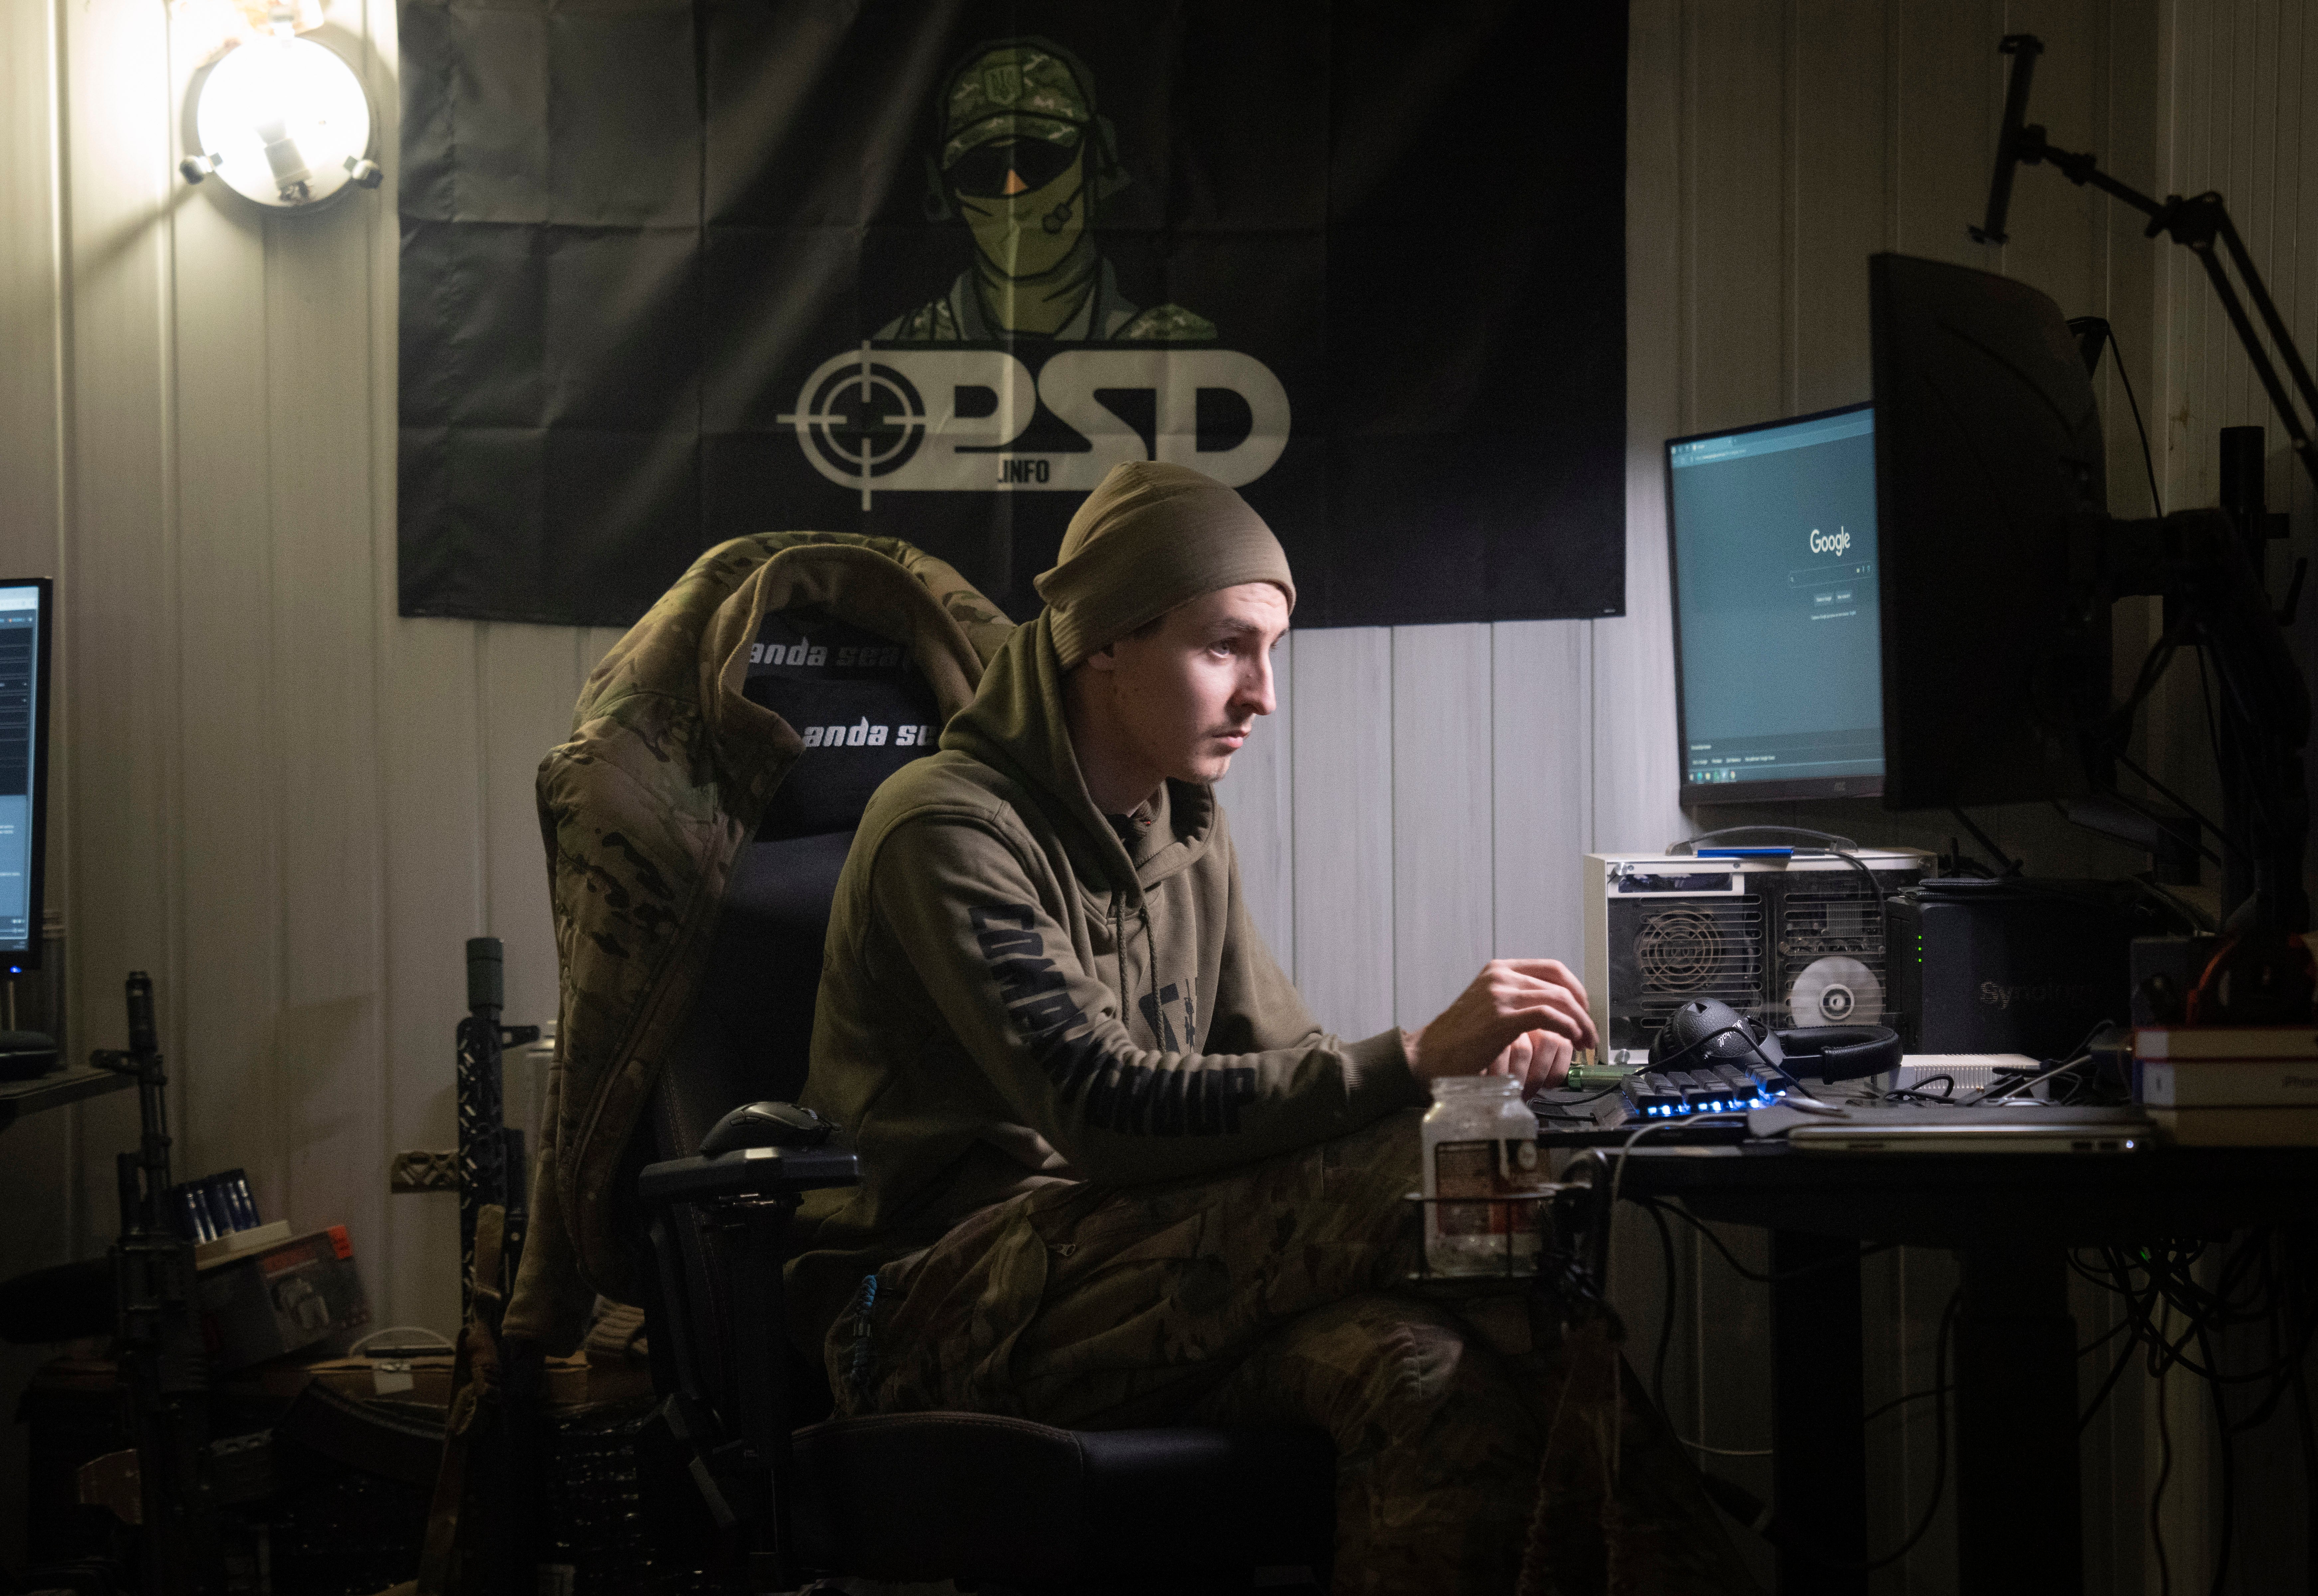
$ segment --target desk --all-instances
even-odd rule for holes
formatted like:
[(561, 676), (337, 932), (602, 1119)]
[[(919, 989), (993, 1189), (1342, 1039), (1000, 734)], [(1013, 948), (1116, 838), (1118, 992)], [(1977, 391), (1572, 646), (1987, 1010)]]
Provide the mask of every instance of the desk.
[[(1698, 1217), (1770, 1229), (1772, 1273), (1831, 1265), (1772, 1287), (1774, 1508), (1793, 1519), (1808, 1502), (1815, 1540), (1835, 1558), (1864, 1561), (1865, 1484), (1860, 1278), (1855, 1243), (1882, 1242), (1954, 1250), (1961, 1256), (1963, 1296), (1955, 1327), (1954, 1452), (1960, 1587), (1979, 1596), (2047, 1596), (2082, 1590), (2075, 1326), (2068, 1310), (2065, 1254), (2071, 1247), (2132, 1244), (2162, 1237), (2220, 1237), (2252, 1223), (2318, 1219), (2318, 1149), (2158, 1149), (2137, 1154), (1829, 1153), (1734, 1147), (1656, 1146), (1645, 1140), (1628, 1154), (1621, 1191), (1628, 1197), (1679, 1198)], [(1868, 1578), (1780, 1551), (1780, 1596), (1864, 1596)], [(2020, 1482), (2036, 1481), (2037, 1512), (2017, 1511)]]
[(135, 1086), (135, 1076), (81, 1064), (25, 1080), (0, 1082), (0, 1131), (5, 1131), (21, 1116)]

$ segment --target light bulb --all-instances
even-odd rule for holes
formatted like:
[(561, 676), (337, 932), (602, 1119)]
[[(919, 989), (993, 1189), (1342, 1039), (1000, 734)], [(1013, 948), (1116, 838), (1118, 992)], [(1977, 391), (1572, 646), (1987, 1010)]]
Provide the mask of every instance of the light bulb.
[(317, 42), (283, 33), (236, 46), (215, 64), (200, 89), (193, 119), (202, 154), (184, 164), (188, 177), (196, 181), (211, 171), (237, 193), (271, 208), (293, 209), (321, 202), (346, 186), (365, 167), (372, 129), (371, 106), (359, 78), (344, 58)]

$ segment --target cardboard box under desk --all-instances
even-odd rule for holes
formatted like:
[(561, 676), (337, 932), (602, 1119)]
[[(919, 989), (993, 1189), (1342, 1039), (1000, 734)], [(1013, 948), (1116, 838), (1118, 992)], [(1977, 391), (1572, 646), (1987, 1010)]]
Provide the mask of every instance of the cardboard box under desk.
[(227, 1373), (337, 1338), (368, 1323), (370, 1313), (346, 1227), (337, 1224), (198, 1268), (196, 1294), (203, 1337), (214, 1370)]

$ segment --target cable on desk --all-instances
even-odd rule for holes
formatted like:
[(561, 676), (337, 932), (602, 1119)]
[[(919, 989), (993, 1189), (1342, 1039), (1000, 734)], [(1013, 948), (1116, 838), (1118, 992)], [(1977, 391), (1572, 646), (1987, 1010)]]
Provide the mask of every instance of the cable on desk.
[[(2218, 737), (2219, 704), (2209, 681), (2206, 648), (2201, 644), (2197, 654), (2199, 681), (2200, 707), (2203, 711), (2208, 736), (2209, 750), (2217, 770), (2228, 767), (2223, 757)], [(2249, 792), (2258, 792), (2259, 788), (2249, 788)]]
[(1983, 1103), (2000, 1100), (2023, 1088), (2043, 1083), (2080, 1068), (2092, 1062), (2095, 1056), (2090, 1050), (2091, 1042), (2111, 1025), (2111, 1021), (2102, 1020), (2096, 1023), (2063, 1057), (2065, 1062), (2047, 1061), (2042, 1070), (1983, 1089), (1977, 1096), (1966, 1100), (1962, 1106), (1973, 1107)]
[[(1676, 1254), (1671, 1233), (1659, 1203), (1646, 1200), (1643, 1205), (1652, 1220), (1659, 1236), (1665, 1291), (1661, 1324), (1653, 1362), (1652, 1400), (1661, 1416), (1667, 1414), (1663, 1391), (1664, 1375), (1678, 1305), (1678, 1280)], [(1687, 1448), (1717, 1457), (1752, 1457), (1773, 1456), (1771, 1448), (1737, 1449), (1719, 1448), (1682, 1437), (1677, 1432), (1676, 1439)]]
[[(1676, 1062), (1686, 1058), (1723, 1036), (1735, 1034), (1740, 1036), (1759, 1062), (1768, 1068), (1784, 1070), (1766, 1057), (1744, 1023), (1722, 1026), (1687, 1043), (1663, 1059), (1652, 1057), (1647, 1067), (1650, 1071), (1660, 1071), (1676, 1067)], [(1676, 1123), (1695, 1124), (1712, 1116), (1691, 1116)], [(1617, 1089), (1622, 1089), (1623, 1081)]]
[(1721, 1113), (1694, 1115), (1683, 1118), (1649, 1122), (1637, 1128), (1619, 1147), (1613, 1164), (1608, 1205), (1602, 1221), (1604, 1232), (1601, 1270), (1601, 1292), (1605, 1300), (1609, 1297), (1611, 1246), (1627, 1159), (1636, 1144), (1648, 1134), (1675, 1126), (1691, 1127), (1705, 1124), (1744, 1122), (1744, 1114)]
[(2166, 887), (2151, 878), (2151, 872), (2144, 872), (2125, 878), (2143, 894), (2179, 917), (2188, 934), (2193, 935), (2218, 933), (2219, 924), (2214, 916), (2177, 896)]
[[(2235, 1480), (2234, 1443), (2221, 1382), (2209, 1380), (2206, 1386), (2221, 1437), (2221, 1537), (2211, 1586), (2212, 1596), (2223, 1596), (2232, 1556), (2235, 1522)], [(2200, 1349), (2209, 1367), (2215, 1366), (2207, 1329), (2201, 1325), (2196, 1331)]]
[(2134, 687), (2120, 704), (2105, 714), (2091, 717), (2094, 722), (2104, 722), (2112, 729), (2108, 741), (2113, 745), (2126, 740), (2116, 731), (2130, 726), (2134, 716), (2161, 679), (2179, 649), (2187, 644), (2197, 652), (2193, 634), (2197, 628), (2194, 617), (2185, 614), (2152, 641), (2137, 669)]
[[(1835, 1558), (1797, 1534), (1791, 1526), (1773, 1520), (1765, 1532), (1775, 1544), (1819, 1566), (1854, 1573), (1871, 1573), (1898, 1563), (1923, 1539), (1930, 1529), (1945, 1495), (1947, 1469), (1947, 1407), (1949, 1345), (1963, 1293), (1953, 1291), (1943, 1312), (1936, 1348), (1936, 1456), (1932, 1492), (1916, 1528), (1898, 1547), (1880, 1557), (1861, 1561)], [(1728, 1492), (1729, 1482), (1719, 1482)]]
[[(2080, 1419), (2080, 1434), (2107, 1402), (2138, 1350), (2158, 1396), (2161, 1465), (2150, 1501), (2150, 1526), (2163, 1592), (2170, 1593), (2171, 1571), (2161, 1529), (2161, 1506), (2172, 1468), (2172, 1446), (2164, 1399), (2167, 1381), (2177, 1366), (2205, 1380), (2223, 1440), (2224, 1529), (2212, 1587), (2218, 1592), (2233, 1562), (2235, 1507), (2234, 1441), (2285, 1410), (2292, 1414), (2304, 1460), (2313, 1567), (2318, 1567), (2318, 1423), (2314, 1423), (2305, 1364), (2318, 1336), (2318, 1231), (2274, 1224), (2251, 1228), (2220, 1250), (2201, 1240), (2071, 1251), (2064, 1256), (2077, 1276), (2119, 1298), (2118, 1323), (2077, 1349), (2079, 1358), (2124, 1334), (2127, 1342)], [(1922, 1525), (1895, 1553), (1865, 1565), (1838, 1563), (1774, 1527), (1774, 1538), (1814, 1562), (1851, 1570), (1887, 1567), (1921, 1540), (1945, 1490), (1948, 1342), (1960, 1297), (1953, 1297), (1942, 1319), (1936, 1385), (1930, 1393), (1910, 1393), (1865, 1416), (1870, 1420), (1929, 1394), (1938, 1403), (1940, 1479)], [(1668, 1209), (1703, 1235), (1742, 1278), (1765, 1284), (1855, 1265), (1854, 1258), (1836, 1259), (1780, 1275), (1747, 1269), (1707, 1224), (1677, 1205), (1641, 1198), (1659, 1229), (1669, 1303), (1653, 1381), (1660, 1398), (1676, 1290), (1672, 1241), (1663, 1218)], [(2242, 1329), (2267, 1334), (2266, 1360), (2252, 1369), (2229, 1373), (2216, 1358), (2213, 1339), (2220, 1331)], [(1725, 1114), (1646, 1125), (1629, 1136), (1614, 1156), (1605, 1225), (1613, 1223), (1626, 1158), (1643, 1135), (1665, 1124), (1726, 1122), (1738, 1116)], [(2076, 1070), (2092, 1060), (2089, 1053), (1981, 1095), (1996, 1098)], [(2224, 1386), (2260, 1387), (2249, 1409), (2233, 1417)], [(1709, 1455), (1745, 1455), (1692, 1442), (1683, 1443)]]
[(2078, 1433), (2081, 1435), (2099, 1412), (2140, 1347), (2136, 1340), (2128, 1342), (2113, 1364), (2109, 1373), (2088, 1406), (2080, 1416)]
[[(1957, 1084), (1953, 1076), (1944, 1072), (1920, 1079), (1914, 1087), (1895, 1089), (1883, 1093), (1881, 1100), (1885, 1103), (1902, 1102), (1945, 1105), (1953, 1103)], [(1936, 1095), (1924, 1089), (1935, 1081), (1945, 1082), (1945, 1089)]]
[(2187, 816), (2196, 821), (2225, 847), (2242, 856), (2251, 853), (2240, 838), (2224, 829), (2120, 750), (2113, 750), (2113, 757), (2161, 797), (2171, 802)]
[(1778, 1284), (1807, 1278), (1850, 1267), (1869, 1257), (1898, 1249), (1902, 1242), (1881, 1242), (1864, 1247), (1853, 1255), (1824, 1260), (1791, 1270), (1765, 1273), (1758, 1272), (1739, 1262), (1727, 1246), (1704, 1223), (1684, 1208), (1664, 1205), (1657, 1198), (1641, 1198), (1640, 1205), (1655, 1213), (1662, 1207), (1698, 1231), (1741, 1278), (1758, 1284)]
[(2164, 515), (2154, 471), (2148, 434), (2131, 384), (2128, 366), (2113, 328), (2104, 326), (2103, 333), (2115, 354), (2113, 367), (2117, 372), (2134, 417), (2144, 460), (2144, 467), (2152, 497), (2152, 514), (2161, 521)]
[(1667, 1412), (1663, 1393), (1663, 1378), (1676, 1314), (1677, 1290), (1676, 1261), (1670, 1229), (1656, 1204), (1646, 1204), (1660, 1239), (1665, 1299), (1660, 1330), (1653, 1364), (1652, 1395), (1654, 1404), (1662, 1416)]
[[(2090, 1250), (2098, 1265), (2073, 1251), (2066, 1257), (2079, 1277), (2116, 1295), (2122, 1305), (2121, 1326), (2131, 1338), (2080, 1421), (2080, 1432), (2107, 1401), (2137, 1349), (2156, 1386), (2163, 1462), (2150, 1502), (2151, 1530), (2163, 1590), (2170, 1591), (2170, 1564), (2160, 1527), (2162, 1500), (2170, 1475), (2170, 1417), (2164, 1407), (2165, 1383), (2177, 1367), (2205, 1380), (2222, 1444), (2223, 1527), (2211, 1589), (2221, 1591), (2232, 1562), (2235, 1524), (2235, 1439), (2266, 1422), (2289, 1403), (2304, 1455), (2306, 1498), (2318, 1510), (2318, 1432), (2314, 1432), (2302, 1367), (2318, 1333), (2318, 1238), (2305, 1229), (2263, 1226), (2244, 1233), (2216, 1257), (2206, 1242), (2161, 1242), (2145, 1247)], [(2214, 1350), (2214, 1336), (2234, 1328), (2266, 1332), (2268, 1360), (2257, 1368), (2225, 1373)], [(2267, 1385), (2242, 1416), (2231, 1416), (2228, 1387)], [(2200, 1263), (2210, 1263), (2210, 1287), (2197, 1277)]]
[[(2070, 1265), (2082, 1278), (2121, 1296), (2139, 1342), (2148, 1349), (2152, 1376), (2179, 1364), (2198, 1376), (2231, 1385), (2284, 1381), (2306, 1353), (2318, 1329), (2318, 1314), (2314, 1314), (2312, 1237), (2291, 1238), (2265, 1226), (2250, 1232), (2224, 1260), (2215, 1288), (2198, 1284), (2191, 1271), (2207, 1250), (2204, 1242), (2175, 1247), (2102, 1250), (2103, 1269), (2097, 1273), (2071, 1253)], [(2226, 1374), (2190, 1356), (2187, 1349), (2201, 1327), (2216, 1329), (2266, 1323), (2277, 1317), (2276, 1354), (2269, 1364), (2244, 1374)], [(2276, 1388), (2255, 1410), (2264, 1418), (2283, 1400), (2284, 1390)], [(2161, 1326), (2164, 1316), (2174, 1312), (2181, 1314), (2186, 1326), (2177, 1338)], [(2276, 1267), (2274, 1253), (2287, 1246), (2300, 1249), (2282, 1272)], [(2249, 1275), (2254, 1276), (2250, 1289), (2240, 1295)]]
[(1935, 1388), (1924, 1388), (1892, 1399), (1864, 1414), (1862, 1421), (1863, 1426), (1872, 1423), (1884, 1415), (1912, 1403), (1928, 1398), (1935, 1394)]
[[(2164, 830), (2167, 819), (2118, 791), (2104, 794)], [(2217, 868), (2227, 868), (2226, 864), (2220, 854), (2204, 843), (2200, 835), (2193, 835), (2190, 845), (2197, 853)], [(2050, 807), (2064, 820), (2075, 823), (2063, 804), (2055, 800)]]
[(2304, 1369), (2296, 1366), (2290, 1379), (2305, 1472), (2305, 1567), (2318, 1577), (2318, 1426), (2314, 1426)]
[(1936, 1379), (1935, 1394), (1936, 1450), (1933, 1489), (1922, 1517), (1912, 1534), (1895, 1551), (1864, 1564), (1864, 1572), (1873, 1572), (1899, 1561), (1924, 1538), (1930, 1529), (1944, 1496), (1947, 1467), (1948, 1434), (1947, 1426), (1948, 1357), (1950, 1339), (1963, 1295), (1960, 1288), (1953, 1293), (1944, 1311), (1936, 1348)]
[(1870, 866), (1853, 854), (1840, 847), (1830, 847), (1824, 851), (1840, 859), (1864, 876), (1877, 906), (1878, 926), (1882, 924), (1882, 917), (1888, 905), (1887, 893)]
[(2173, 1450), (2164, 1389), (2166, 1373), (2157, 1376), (2156, 1405), (2161, 1448), (2161, 1466), (2152, 1494), (2149, 1513), (2150, 1538), (2159, 1565), (2161, 1596), (2171, 1596), (2170, 1565), (2161, 1532), (2161, 1506), (2169, 1482), (2173, 1462)]
[(2125, 1333), (2129, 1327), (2126, 1322), (2120, 1320), (2118, 1323), (2098, 1337), (2077, 1349), (2075, 1355), (2079, 1359), (2122, 1334)]
[[(1662, 1416), (1667, 1412), (1663, 1392), (1663, 1381), (1678, 1304), (1678, 1279), (1676, 1253), (1670, 1230), (1665, 1217), (1666, 1206), (1654, 1199), (1644, 1199), (1641, 1204), (1651, 1218), (1659, 1236), (1665, 1290), (1660, 1329), (1653, 1361), (1652, 1399)], [(1773, 1456), (1771, 1448), (1735, 1449), (1714, 1447), (1703, 1442), (1676, 1436), (1685, 1448), (1717, 1457), (1754, 1457)], [(1844, 1260), (1790, 1272), (1775, 1278), (1793, 1278), (1842, 1265)], [(1697, 1227), (1730, 1259), (1728, 1250), (1692, 1215), (1678, 1209), (1673, 1210)], [(1754, 1276), (1730, 1260), (1739, 1272), (1757, 1279), (1771, 1279), (1774, 1277)]]
[(1750, 825), (1721, 828), (1703, 834), (1674, 839), (1664, 851), (1670, 856), (1694, 856), (1699, 846), (1741, 835), (1775, 835), (1808, 838), (1831, 848), (1858, 848), (1858, 843), (1851, 838), (1810, 829), (1782, 825)]
[(2085, 1069), (2098, 1062), (2097, 1056), (2089, 1055), (2073, 1062), (2062, 1068), (2057, 1068), (2041, 1079), (2048, 1082), (2057, 1080), (2061, 1083), (2057, 1094), (2049, 1089), (2047, 1100), (2059, 1107), (2074, 1106), (2085, 1100), (2093, 1089)]
[[(1653, 1363), (1652, 1398), (1661, 1414), (1667, 1412), (1663, 1394), (1663, 1379), (1679, 1299), (1676, 1252), (1665, 1215), (1670, 1211), (1699, 1231), (1741, 1277), (1758, 1283), (1777, 1283), (1807, 1278), (1849, 1266), (1860, 1259), (1897, 1248), (1901, 1243), (1883, 1243), (1863, 1249), (1853, 1258), (1831, 1260), (1782, 1273), (1762, 1274), (1745, 1268), (1703, 1222), (1680, 1207), (1672, 1207), (1654, 1198), (1643, 1198), (1640, 1203), (1651, 1217), (1659, 1235), (1665, 1290), (1665, 1305)], [(1719, 1457), (1748, 1457), (1773, 1456), (1772, 1448), (1738, 1449), (1718, 1448), (1676, 1436), (1685, 1448)], [(1915, 1394), (1916, 1398), (1932, 1394), (1926, 1392)], [(1895, 1402), (1869, 1418), (1878, 1416)]]
[(2008, 856), (1960, 805), (1950, 810), (1962, 826), (1993, 856), (2000, 869), (1999, 879), (2018, 876), (2023, 871), (2023, 862)]
[[(2137, 1344), (2130, 1340), (2091, 1403), (2080, 1417), (2080, 1434), (2089, 1424), (2132, 1357)], [(1936, 1388), (1923, 1388), (1892, 1399), (1864, 1415), (1863, 1424), (1870, 1424), (1886, 1414), (1909, 1403), (1928, 1398), (1936, 1394)], [(2112, 1329), (2077, 1349), (2074, 1356), (2080, 1360), (2130, 1329), (2129, 1322), (2122, 1320)]]
[(1700, 845), (1742, 834), (1776, 834), (1807, 838), (1820, 845), (1815, 847), (1797, 847), (1791, 850), (1798, 856), (1826, 856), (1837, 858), (1863, 874), (1880, 909), (1885, 905), (1888, 894), (1870, 866), (1855, 856), (1861, 845), (1848, 837), (1801, 828), (1776, 825), (1746, 825), (1726, 828), (1693, 838), (1676, 839), (1666, 850), (1671, 855), (1695, 855)]
[[(1936, 1388), (1923, 1388), (1892, 1399), (1863, 1415), (1863, 1425), (1871, 1423), (1886, 1414), (1909, 1403), (1934, 1396)], [(2125, 1331), (2129, 1326), (2121, 1320), (2119, 1324), (2095, 1340), (2077, 1349), (2075, 1356), (2080, 1359)], [(2089, 1409), (2080, 1421), (2080, 1431), (2092, 1416), (2093, 1409)], [(2129, 1343), (2123, 1357), (2128, 1359), (2134, 1348)], [(2098, 1408), (2101, 1397), (2097, 1397), (2093, 1408)], [(2102, 1395), (2106, 1395), (2108, 1386), (2104, 1385)], [(2109, 1381), (2112, 1385), (2116, 1376), (2114, 1370)]]

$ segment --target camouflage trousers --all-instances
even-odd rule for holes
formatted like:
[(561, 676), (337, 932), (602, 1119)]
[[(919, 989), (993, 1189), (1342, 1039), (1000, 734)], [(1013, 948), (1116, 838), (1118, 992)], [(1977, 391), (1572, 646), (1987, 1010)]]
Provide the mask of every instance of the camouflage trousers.
[(1412, 1110), (1348, 1136), (1204, 1179), (1125, 1188), (1059, 1182), (971, 1215), (934, 1245), (881, 1270), (873, 1305), (840, 1314), (823, 1346), (841, 1414), (969, 1409), (1085, 1430), (1170, 1423), (1316, 1425), (1333, 1436), (1338, 1457), (1336, 1593), (1535, 1593), (1747, 1592), (1753, 1587), (1672, 1434), (1647, 1403), (1604, 1323), (1564, 1338), (1537, 1328), (1523, 1295), (1451, 1305), (1415, 1295), (1406, 1285), (1420, 1242), (1404, 1196), (1417, 1186), (1417, 1116)]

